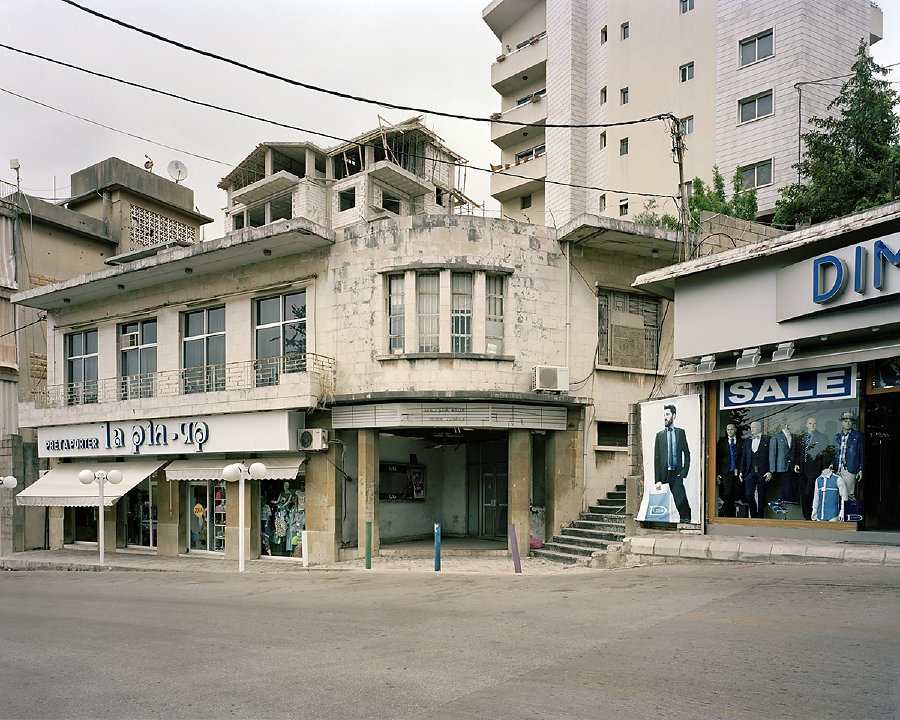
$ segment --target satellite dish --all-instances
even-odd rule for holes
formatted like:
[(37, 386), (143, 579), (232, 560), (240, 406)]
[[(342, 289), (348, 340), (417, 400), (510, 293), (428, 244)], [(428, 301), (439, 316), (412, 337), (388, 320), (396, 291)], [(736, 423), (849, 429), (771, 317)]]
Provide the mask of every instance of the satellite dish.
[(173, 179), (177, 183), (186, 178), (188, 173), (186, 165), (180, 161), (174, 160), (168, 164), (167, 169), (168, 173)]

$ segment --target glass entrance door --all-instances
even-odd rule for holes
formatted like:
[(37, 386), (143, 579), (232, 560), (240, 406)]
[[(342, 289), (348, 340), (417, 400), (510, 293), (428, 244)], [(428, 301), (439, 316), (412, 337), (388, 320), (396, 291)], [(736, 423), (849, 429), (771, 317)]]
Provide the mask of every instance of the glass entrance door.
[(508, 474), (505, 466), (497, 465), (483, 465), (481, 475), (482, 517), (482, 536), (489, 539), (502, 539), (506, 537), (507, 533), (508, 503)]
[(187, 507), (189, 536), (188, 541), (189, 550), (212, 551), (224, 551), (225, 511), (225, 494), (223, 485), (214, 485), (209, 482), (191, 482), (189, 486)]
[(156, 536), (157, 484), (155, 479), (145, 479), (137, 486), (127, 493), (121, 502), (125, 502), (126, 512), (126, 542), (128, 546), (156, 547)]

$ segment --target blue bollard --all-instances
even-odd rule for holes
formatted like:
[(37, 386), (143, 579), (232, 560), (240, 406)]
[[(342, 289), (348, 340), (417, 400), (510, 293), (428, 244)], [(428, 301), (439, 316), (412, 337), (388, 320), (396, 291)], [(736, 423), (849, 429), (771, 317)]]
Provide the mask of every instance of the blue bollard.
[(440, 523), (434, 523), (434, 546), (435, 550), (434, 567), (435, 572), (440, 571), (441, 567), (441, 527)]

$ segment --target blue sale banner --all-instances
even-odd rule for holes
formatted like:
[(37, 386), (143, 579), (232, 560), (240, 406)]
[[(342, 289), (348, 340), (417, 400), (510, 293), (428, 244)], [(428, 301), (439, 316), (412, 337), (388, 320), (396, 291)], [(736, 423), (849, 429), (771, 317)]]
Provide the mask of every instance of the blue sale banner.
[(742, 407), (785, 404), (790, 403), (852, 399), (856, 397), (856, 364), (839, 367), (732, 380), (721, 380), (720, 385), (720, 409), (732, 409)]

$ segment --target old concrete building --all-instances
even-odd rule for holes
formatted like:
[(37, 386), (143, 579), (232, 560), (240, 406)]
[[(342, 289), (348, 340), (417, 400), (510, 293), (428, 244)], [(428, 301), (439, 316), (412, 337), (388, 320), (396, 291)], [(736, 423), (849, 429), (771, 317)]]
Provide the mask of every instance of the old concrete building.
[[(97, 488), (78, 489), (79, 470), (121, 468), (127, 480), (111, 490), (106, 544), (152, 547), (160, 553), (209, 552), (238, 557), (239, 507), (222, 470), (229, 463), (264, 463), (267, 474), (248, 483), (245, 547), (249, 555), (294, 556), (304, 530), (308, 560), (320, 562), (363, 555), (368, 522), (374, 552), (392, 543), (431, 537), (438, 522), (445, 537), (474, 538), (507, 549), (509, 524), (514, 525), (520, 551), (527, 552), (530, 537), (547, 538), (578, 517), (586, 503), (615, 487), (627, 473), (628, 406), (665, 385), (671, 362), (671, 316), (662, 302), (630, 290), (634, 276), (666, 265), (674, 255), (675, 234), (594, 215), (581, 215), (559, 230), (514, 221), (453, 215), (453, 205), (463, 201), (449, 166), (429, 159), (458, 158), (416, 122), (360, 136), (355, 143), (325, 152), (307, 144), (263, 143), (224, 181), (231, 231), (218, 241), (162, 248), (101, 271), (18, 293), (14, 302), (49, 314), (49, 386), (20, 407), (24, 425), (37, 428), (41, 454), (57, 464), (41, 485), (17, 496), (20, 503), (52, 503), (51, 544), (97, 539), (86, 509)], [(71, 373), (73, 339), (94, 332), (97, 377), (87, 382)], [(155, 358), (152, 371), (133, 370), (127, 355), (136, 349)], [(354, 205), (340, 204), (352, 185)], [(147, 506), (146, 516), (128, 510)]]
[[(42, 312), (25, 306), (12, 307), (9, 297), (17, 291), (26, 291), (112, 264), (151, 245), (168, 244), (186, 245), (197, 240), (199, 226), (212, 220), (195, 211), (192, 190), (116, 158), (110, 158), (71, 175), (71, 197), (54, 203), (20, 192), (12, 184), (0, 183), (0, 408), (0, 476), (13, 475), (26, 487), (39, 476), (39, 464), (31, 431), (19, 432), (18, 401), (46, 388), (47, 366), (46, 330)], [(14, 508), (11, 493), (0, 491), (0, 528), (3, 552), (41, 547), (45, 544), (45, 520), (43, 508)], [(84, 363), (85, 379), (96, 378), (96, 368)]]
[[(483, 19), (500, 41), (500, 51), (491, 68), (491, 83), (502, 99), (490, 135), (500, 151), (500, 172), (492, 176), (491, 195), (501, 202), (504, 216), (560, 227), (584, 212), (628, 219), (642, 211), (646, 200), (628, 191), (680, 196), (678, 169), (672, 162), (673, 142), (668, 125), (661, 121), (603, 127), (521, 127), (503, 122), (566, 124), (617, 124), (668, 113), (684, 121), (685, 182), (697, 177), (709, 181), (714, 163), (728, 180), (741, 167), (745, 187), (757, 187), (761, 217), (772, 213), (780, 188), (797, 179), (791, 167), (800, 155), (800, 112), (805, 133), (810, 117), (824, 115), (837, 90), (832, 85), (795, 84), (847, 75), (861, 39), (874, 43), (882, 36), (882, 11), (869, 0), (767, 0), (758, 2), (673, 0), (495, 0), (483, 10)], [(547, 178), (559, 182), (601, 189), (545, 184)], [(661, 204), (675, 214), (671, 199)]]

